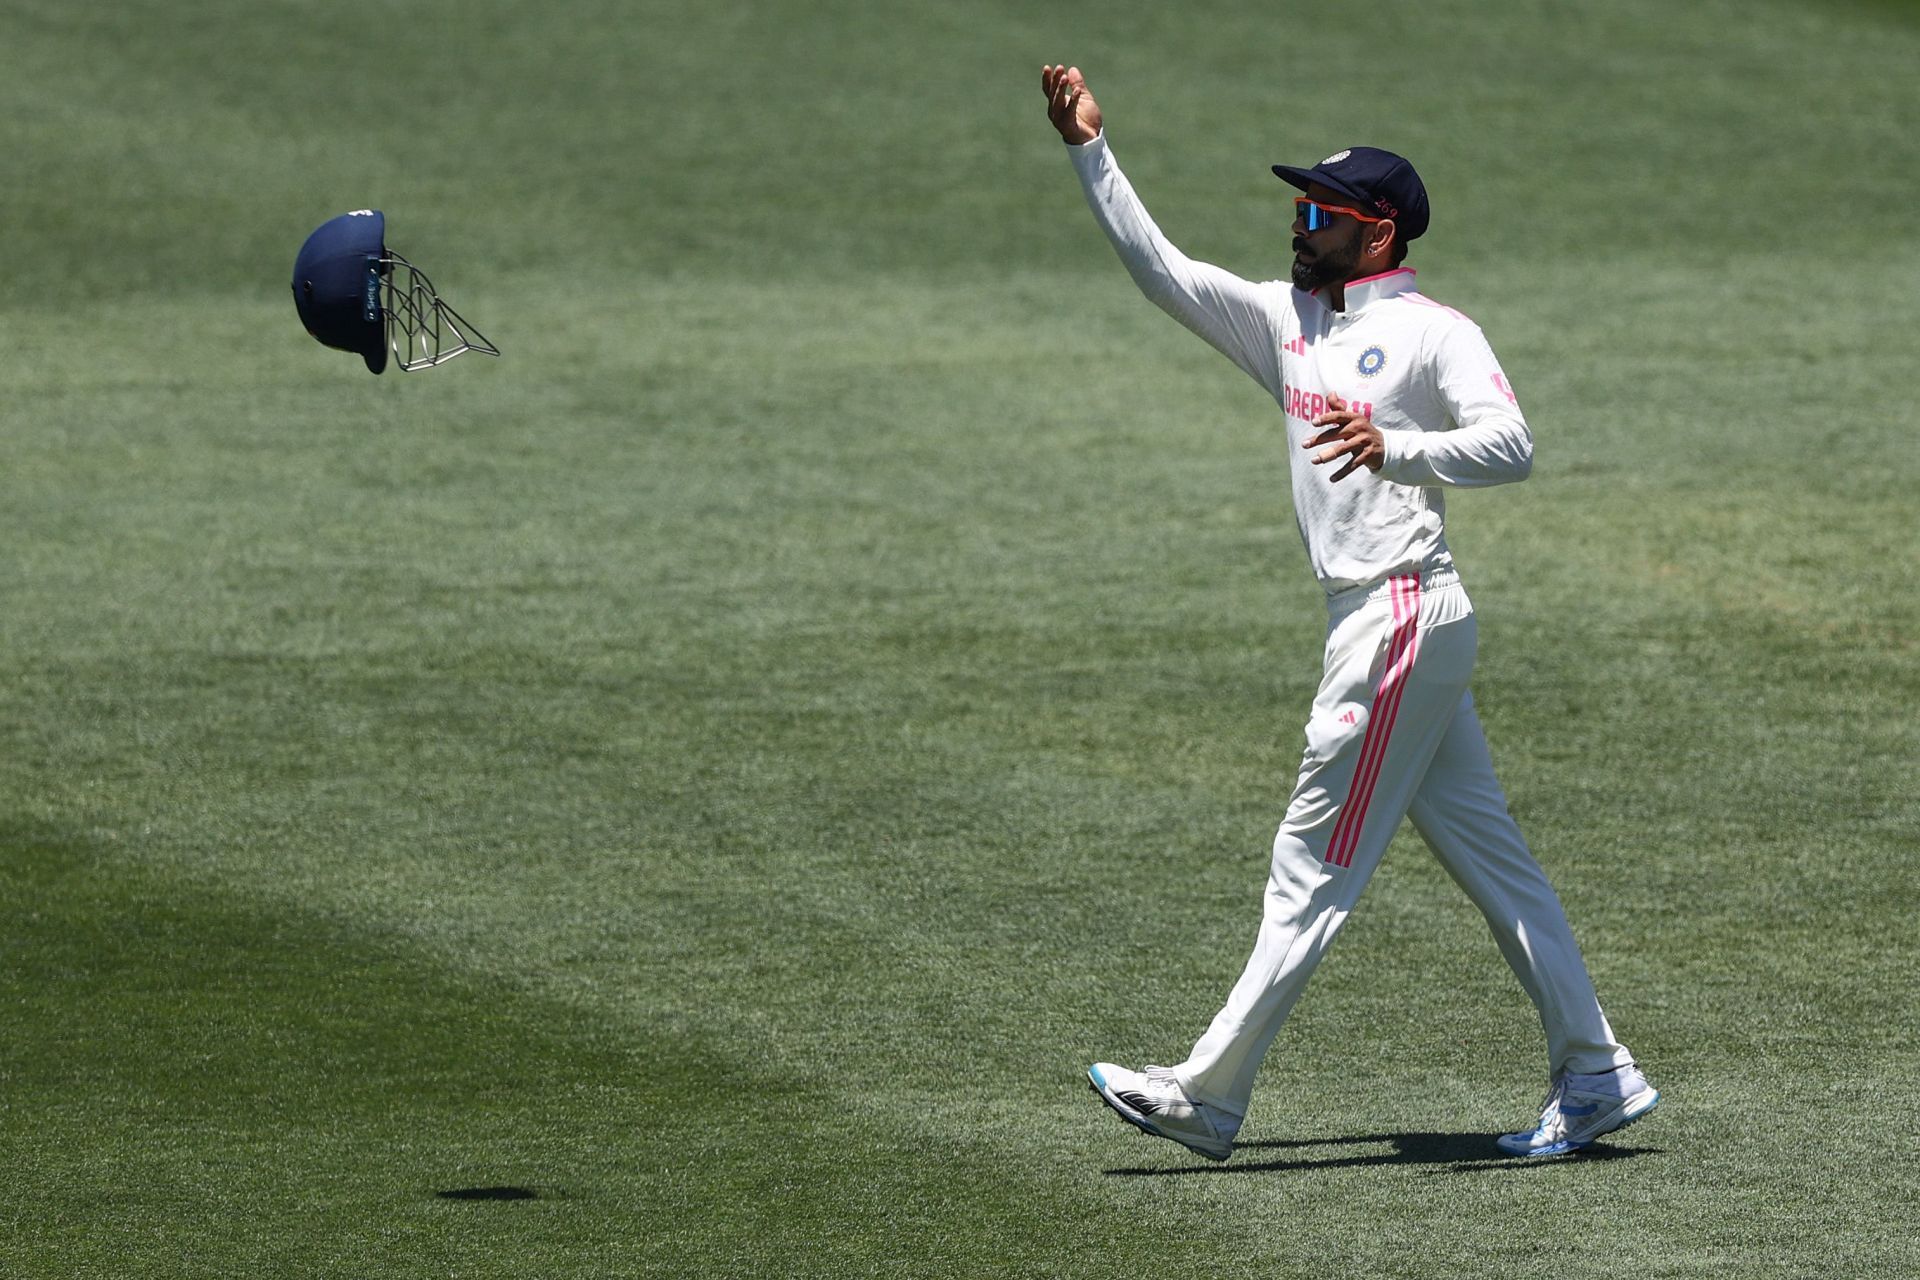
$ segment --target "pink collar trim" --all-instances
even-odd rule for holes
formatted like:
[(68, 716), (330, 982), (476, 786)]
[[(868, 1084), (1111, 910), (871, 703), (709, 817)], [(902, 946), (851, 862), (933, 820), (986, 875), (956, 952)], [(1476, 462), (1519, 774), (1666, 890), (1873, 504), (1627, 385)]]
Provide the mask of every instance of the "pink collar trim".
[(1358, 285), (1386, 280), (1392, 277), (1402, 275), (1412, 277), (1417, 274), (1415, 269), (1400, 267), (1381, 273), (1348, 281), (1345, 287), (1349, 290)]
[[(1380, 273), (1347, 281), (1344, 287), (1345, 314), (1351, 314), (1371, 301), (1410, 290), (1417, 272), (1413, 268), (1399, 267)], [(1326, 306), (1324, 290), (1315, 290), (1314, 297)]]

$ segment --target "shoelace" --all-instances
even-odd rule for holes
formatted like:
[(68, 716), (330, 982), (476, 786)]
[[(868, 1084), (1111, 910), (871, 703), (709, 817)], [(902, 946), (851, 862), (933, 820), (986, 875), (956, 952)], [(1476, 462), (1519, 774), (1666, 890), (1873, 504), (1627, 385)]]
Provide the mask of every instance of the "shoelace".
[(1209, 1132), (1217, 1136), (1222, 1136), (1221, 1122), (1212, 1108), (1192, 1098), (1179, 1082), (1173, 1069), (1159, 1066), (1147, 1066), (1142, 1071), (1150, 1082), (1168, 1090), (1172, 1096), (1160, 1105), (1164, 1107), (1182, 1106), (1187, 1108), (1185, 1124), (1205, 1126)]
[(1535, 1131), (1547, 1131), (1550, 1124), (1557, 1126), (1561, 1125), (1560, 1105), (1564, 1097), (1567, 1086), (1566, 1078), (1562, 1076), (1555, 1079), (1551, 1085), (1541, 1105), (1541, 1114)]

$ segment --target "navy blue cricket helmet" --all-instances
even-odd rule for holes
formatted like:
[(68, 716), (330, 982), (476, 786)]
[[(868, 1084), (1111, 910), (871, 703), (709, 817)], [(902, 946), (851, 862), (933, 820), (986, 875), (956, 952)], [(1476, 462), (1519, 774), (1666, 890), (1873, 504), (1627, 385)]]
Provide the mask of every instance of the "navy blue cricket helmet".
[(391, 351), (403, 372), (436, 366), (468, 350), (498, 356), (500, 351), (438, 296), (427, 276), (384, 244), (385, 215), (379, 210), (355, 210), (326, 221), (307, 238), (295, 261), (292, 284), (297, 310), (307, 331), (325, 346), (359, 354), (373, 374), (384, 372)]

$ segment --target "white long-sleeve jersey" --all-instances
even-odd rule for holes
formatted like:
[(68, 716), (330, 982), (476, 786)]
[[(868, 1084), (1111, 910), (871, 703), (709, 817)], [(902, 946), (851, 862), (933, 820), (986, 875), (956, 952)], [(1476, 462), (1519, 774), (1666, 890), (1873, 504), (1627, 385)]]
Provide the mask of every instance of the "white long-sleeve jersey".
[[(1294, 511), (1313, 571), (1329, 595), (1445, 559), (1444, 486), (1479, 487), (1525, 479), (1531, 470), (1532, 439), (1511, 387), (1477, 324), (1416, 291), (1411, 268), (1346, 283), (1343, 312), (1285, 281), (1252, 282), (1184, 255), (1161, 234), (1113, 158), (1104, 135), (1068, 148), (1095, 216), (1142, 292), (1270, 391), (1283, 411), (1289, 448)], [(1362, 468), (1336, 484), (1329, 479), (1345, 461), (1316, 466), (1302, 446), (1334, 393), (1381, 427), (1386, 457), (1378, 473)]]

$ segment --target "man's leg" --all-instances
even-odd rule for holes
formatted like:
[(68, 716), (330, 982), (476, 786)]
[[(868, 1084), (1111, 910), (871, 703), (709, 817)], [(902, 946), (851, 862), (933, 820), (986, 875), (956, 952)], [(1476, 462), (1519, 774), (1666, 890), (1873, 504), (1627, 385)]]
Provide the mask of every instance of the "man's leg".
[(1323, 680), (1307, 730), (1307, 749), (1285, 821), (1276, 837), (1262, 920), (1253, 952), (1225, 1004), (1173, 1077), (1192, 1098), (1238, 1117), (1245, 1113), (1261, 1060), (1385, 851), (1451, 721), (1472, 670), (1476, 643), (1474, 619), (1464, 593), (1449, 575), (1447, 585), (1421, 590), (1417, 579), (1397, 579), (1394, 593), (1333, 624)]
[(1582, 956), (1556, 894), (1509, 813), (1469, 692), (1463, 694), (1410, 806), (1409, 817), (1435, 855), (1484, 916), (1499, 947), (1538, 1010), (1547, 1039), (1550, 1074), (1604, 1072), (1633, 1063), (1632, 1055), (1618, 1042), (1600, 1006)]

